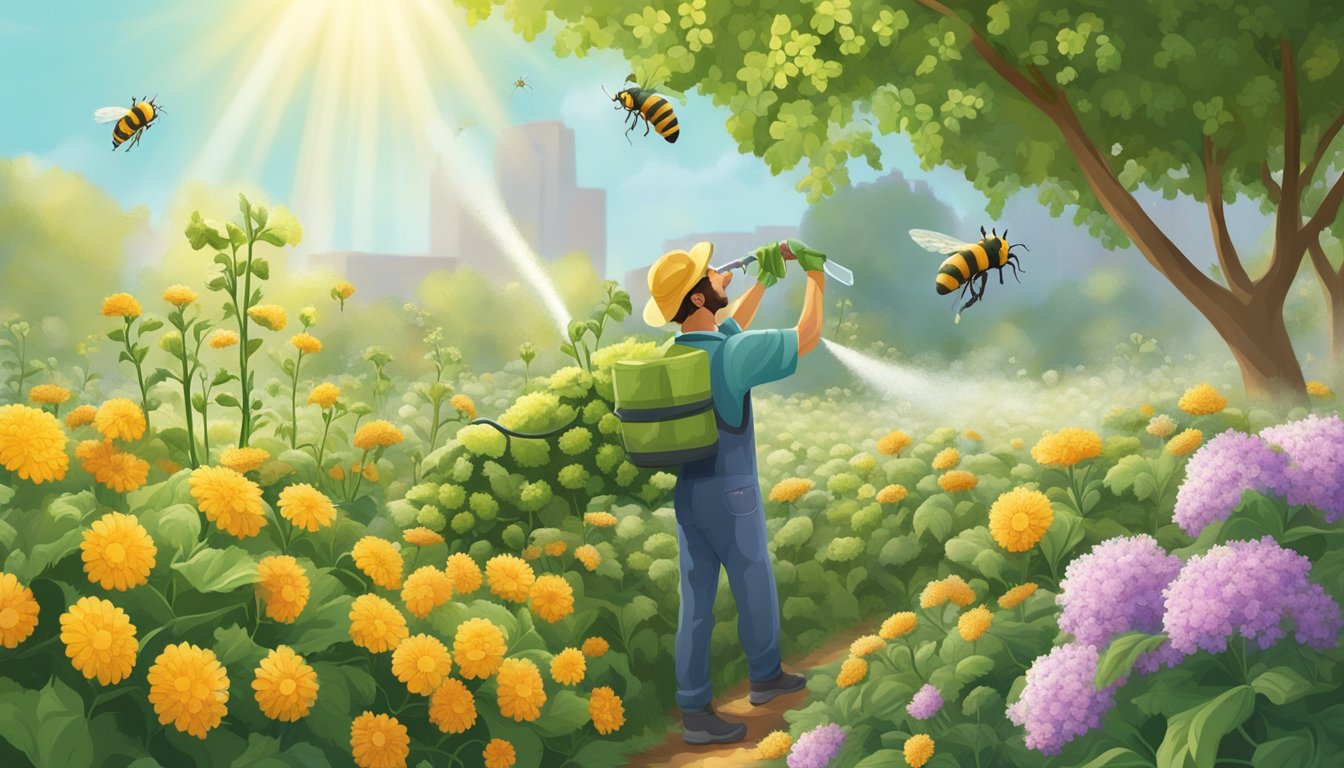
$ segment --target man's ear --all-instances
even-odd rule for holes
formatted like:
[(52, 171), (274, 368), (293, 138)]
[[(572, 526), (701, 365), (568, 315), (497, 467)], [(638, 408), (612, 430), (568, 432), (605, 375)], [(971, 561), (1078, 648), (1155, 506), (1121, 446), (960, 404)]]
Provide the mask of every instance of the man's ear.
[(703, 293), (697, 292), (691, 295), (690, 300), (697, 308), (702, 308), (705, 302), (705, 298)]

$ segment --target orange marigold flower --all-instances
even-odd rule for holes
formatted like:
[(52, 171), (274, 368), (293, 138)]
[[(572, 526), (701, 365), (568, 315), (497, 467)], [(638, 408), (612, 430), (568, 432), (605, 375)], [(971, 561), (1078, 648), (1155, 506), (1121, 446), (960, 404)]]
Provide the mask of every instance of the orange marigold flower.
[(601, 562), (601, 555), (595, 546), (586, 544), (575, 549), (574, 554), (577, 559), (581, 562), (588, 571), (592, 572), (596, 570)]
[(815, 482), (809, 479), (793, 477), (785, 479), (777, 483), (770, 491), (769, 499), (776, 502), (791, 503), (797, 500), (815, 487)]
[(287, 314), (282, 307), (272, 304), (263, 304), (254, 306), (247, 310), (248, 316), (262, 327), (272, 331), (281, 331), (287, 323)]
[(410, 741), (407, 729), (394, 717), (384, 714), (375, 715), (371, 712), (366, 711), (352, 721), (351, 730), (352, 757), (358, 768), (405, 768)]
[(434, 692), (431, 698), (429, 710), (429, 719), (444, 733), (455, 734), (464, 732), (472, 727), (476, 721), (477, 713), (473, 695), (463, 682), (454, 678), (448, 678)]
[(999, 606), (1004, 609), (1011, 609), (1016, 607), (1026, 600), (1032, 594), (1037, 590), (1038, 585), (1034, 583), (1026, 583), (1013, 588), (1000, 597), (998, 601)]
[(314, 354), (321, 351), (322, 347), (321, 341), (312, 335), (306, 332), (302, 332), (292, 337), (290, 341), (292, 345), (302, 353), (307, 354)]
[(416, 546), (430, 546), (444, 542), (443, 536), (423, 526), (409, 529), (403, 532), (403, 540), (407, 543)]
[(550, 672), (553, 679), (563, 685), (575, 685), (582, 681), (586, 673), (586, 661), (582, 652), (575, 648), (570, 647), (564, 649), (553, 657), (550, 664)]
[(883, 504), (893, 504), (898, 503), (906, 498), (908, 494), (907, 488), (900, 484), (890, 484), (885, 486), (876, 493), (876, 501)]
[(129, 676), (135, 664), (138, 645), (136, 630), (125, 611), (105, 599), (83, 596), (60, 616), (60, 638), (73, 666), (88, 679), (96, 678), (101, 685), (115, 684)]
[(97, 413), (97, 409), (94, 405), (79, 405), (65, 417), (65, 423), (67, 427), (72, 430), (82, 426), (88, 425), (93, 423)]
[(263, 714), (272, 719), (284, 722), (292, 722), (308, 715), (317, 697), (319, 686), (315, 670), (300, 656), (287, 646), (279, 645), (262, 659), (255, 671), (252, 685), (255, 698)]
[(433, 693), (450, 673), (452, 668), (452, 659), (447, 649), (439, 639), (426, 634), (416, 634), (402, 639), (393, 652), (391, 669), (398, 680), (405, 684), (410, 692), (427, 696)]
[(367, 594), (357, 597), (353, 602), (349, 613), (351, 638), (355, 644), (375, 653), (385, 652), (395, 647), (408, 633), (405, 619), (392, 603), (376, 595)]
[(967, 642), (973, 642), (980, 638), (990, 627), (992, 620), (992, 616), (989, 610), (983, 605), (964, 613), (958, 618), (958, 631), (963, 640)]
[(446, 573), (430, 565), (426, 565), (415, 570), (405, 581), (401, 594), (402, 599), (408, 610), (418, 618), (424, 618), (434, 608), (450, 600), (453, 593), (452, 581)]
[(1218, 391), (1208, 384), (1201, 384), (1187, 390), (1179, 400), (1178, 405), (1185, 412), (1192, 415), (1209, 415), (1221, 412), (1227, 407), (1228, 402)]
[(225, 669), (211, 650), (186, 643), (168, 645), (158, 657), (148, 672), (150, 688), (149, 698), (161, 724), (174, 726), (178, 730), (204, 740), (208, 731), (218, 726), (227, 711), (226, 706), (229, 696), (229, 683)]
[(909, 446), (911, 439), (905, 432), (897, 430), (887, 434), (877, 441), (877, 450), (884, 455), (896, 455)]
[(604, 638), (598, 637), (590, 637), (585, 639), (581, 647), (582, 653), (589, 658), (597, 658), (603, 656), (609, 649), (609, 644)]
[(506, 659), (501, 664), (496, 675), (498, 708), (501, 715), (523, 723), (536, 720), (540, 714), (540, 709), (547, 699), (542, 679), (536, 665), (528, 659)]
[(535, 579), (530, 591), (530, 601), (533, 612), (547, 622), (554, 623), (571, 614), (574, 607), (573, 589), (567, 580), (557, 574), (545, 574)]
[(596, 512), (589, 512), (585, 514), (584, 519), (585, 524), (597, 527), (611, 527), (616, 525), (618, 521), (615, 515), (609, 512), (602, 511)]
[(376, 420), (359, 426), (354, 436), (353, 443), (356, 448), (362, 450), (370, 450), (377, 447), (388, 447), (400, 443), (404, 438), (403, 432), (386, 420)]
[(321, 528), (332, 524), (336, 515), (336, 509), (330, 499), (311, 485), (303, 483), (286, 486), (279, 494), (278, 503), (280, 514), (294, 526), (310, 532), (316, 532)]
[(621, 698), (609, 687), (604, 686), (593, 689), (590, 695), (589, 706), (589, 713), (594, 726), (599, 733), (605, 735), (617, 730), (625, 723), (625, 712)]
[(190, 304), (196, 301), (198, 297), (196, 292), (188, 286), (180, 284), (174, 284), (165, 289), (162, 295), (162, 299), (173, 306), (180, 307)]
[(95, 427), (104, 438), (111, 440), (139, 440), (146, 430), (146, 418), (139, 405), (126, 398), (111, 398), (98, 407), (94, 422)]
[(486, 576), (491, 592), (508, 601), (520, 603), (528, 599), (535, 581), (535, 575), (531, 567), (520, 558), (510, 555), (498, 555), (488, 560), (486, 568)]
[(0, 572), (0, 646), (10, 649), (15, 648), (32, 634), (38, 622), (39, 607), (30, 588), (21, 584), (14, 574)]
[(93, 522), (88, 530), (84, 531), (81, 546), (81, 558), (90, 581), (104, 588), (123, 591), (146, 583), (155, 563), (157, 549), (151, 537), (135, 517), (117, 512), (109, 512)]
[(40, 384), (32, 387), (29, 392), (29, 401), (39, 404), (61, 405), (70, 399), (71, 393), (69, 389), (55, 384)]
[(267, 616), (273, 620), (282, 623), (292, 623), (304, 609), (310, 593), (310, 582), (303, 568), (294, 557), (286, 555), (275, 555), (263, 558), (258, 564), (258, 581), (255, 589), (265, 606)]
[(352, 555), (357, 567), (377, 585), (386, 589), (400, 589), (404, 565), (402, 555), (393, 543), (375, 536), (365, 536), (356, 542), (352, 550)]
[(890, 640), (898, 638), (914, 630), (918, 623), (916, 613), (906, 611), (895, 613), (884, 621), (879, 631), (879, 636), (884, 639)]
[(483, 582), (483, 576), (481, 570), (468, 554), (459, 552), (448, 556), (445, 571), (452, 581), (453, 589), (457, 594), (467, 594), (477, 591)]
[(941, 471), (951, 469), (959, 464), (961, 456), (960, 453), (956, 448), (949, 447), (941, 450), (934, 458), (931, 463), (931, 467), (935, 470)]
[(487, 678), (494, 674), (499, 668), (506, 650), (504, 633), (498, 626), (483, 618), (472, 618), (458, 626), (454, 640), (453, 655), (457, 662), (461, 676), (466, 679)]
[(485, 768), (511, 768), (516, 762), (516, 751), (512, 743), (500, 738), (492, 738), (485, 748), (482, 754)]
[(236, 332), (225, 329), (217, 329), (208, 336), (208, 342), (209, 346), (215, 349), (224, 349), (238, 344), (240, 340), (239, 336)]
[(1165, 447), (1166, 453), (1176, 456), (1186, 455), (1197, 449), (1202, 444), (1202, 432), (1197, 429), (1187, 429), (1173, 437), (1169, 440)]
[(192, 495), (200, 509), (210, 521), (226, 532), (240, 539), (255, 536), (266, 523), (260, 488), (253, 482), (237, 472), (226, 467), (200, 467), (192, 472), (189, 483)]
[(450, 403), (457, 411), (465, 416), (469, 420), (475, 419), (477, 415), (477, 410), (474, 401), (468, 396), (464, 394), (457, 394), (450, 399)]
[(264, 462), (270, 458), (270, 453), (263, 449), (252, 447), (231, 447), (224, 450), (220, 456), (220, 464), (242, 474), (259, 469)]
[(120, 317), (133, 319), (139, 317), (142, 311), (141, 306), (138, 301), (128, 293), (117, 293), (105, 298), (101, 310), (102, 315), (108, 317)]
[(324, 410), (332, 407), (337, 401), (341, 394), (341, 390), (336, 385), (329, 383), (323, 383), (318, 385), (311, 391), (307, 402), (310, 404), (315, 404)]
[(866, 677), (868, 670), (868, 663), (862, 658), (849, 657), (843, 664), (837, 678), (837, 685), (842, 688), (850, 687), (860, 682)]
[(978, 479), (974, 473), (963, 470), (954, 470), (943, 473), (939, 478), (939, 485), (945, 492), (952, 493), (970, 490), (976, 487)]
[(1091, 430), (1074, 427), (1069, 427), (1054, 432), (1046, 433), (1031, 450), (1032, 458), (1042, 465), (1049, 466), (1070, 467), (1080, 462), (1101, 455), (1101, 440), (1099, 435)]

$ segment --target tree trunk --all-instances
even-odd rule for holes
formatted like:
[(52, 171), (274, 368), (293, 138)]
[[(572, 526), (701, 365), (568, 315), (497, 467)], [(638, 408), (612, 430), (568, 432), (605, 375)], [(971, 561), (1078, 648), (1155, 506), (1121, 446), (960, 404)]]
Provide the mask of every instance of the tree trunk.
[(1282, 301), (1268, 301), (1253, 299), (1251, 303), (1243, 306), (1227, 306), (1227, 302), (1218, 302), (1208, 310), (1201, 309), (1232, 352), (1241, 369), (1244, 387), (1248, 397), (1260, 399), (1283, 398), (1294, 401), (1304, 401), (1305, 381), (1288, 333), (1282, 310)]

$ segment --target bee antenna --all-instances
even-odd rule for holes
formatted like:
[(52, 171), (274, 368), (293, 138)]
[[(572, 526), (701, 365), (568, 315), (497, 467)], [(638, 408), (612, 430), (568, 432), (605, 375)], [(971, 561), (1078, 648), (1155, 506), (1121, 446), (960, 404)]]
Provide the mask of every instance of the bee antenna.
[(985, 231), (982, 225), (979, 230), (983, 238), (986, 235)]
[(605, 87), (605, 85), (601, 85), (601, 87), (604, 92), (609, 98), (610, 99), (614, 101), (615, 99)]
[(1008, 238), (1008, 229), (1006, 228), (1004, 233), (1003, 234), (1003, 239), (1007, 240)]

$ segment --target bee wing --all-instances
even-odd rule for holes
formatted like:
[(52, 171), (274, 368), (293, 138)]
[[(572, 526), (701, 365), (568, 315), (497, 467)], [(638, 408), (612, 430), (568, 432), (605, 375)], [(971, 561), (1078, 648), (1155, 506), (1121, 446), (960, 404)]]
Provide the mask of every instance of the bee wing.
[(97, 109), (94, 113), (94, 118), (96, 122), (101, 123), (115, 122), (129, 114), (130, 110), (124, 107), (111, 106)]
[(942, 254), (952, 253), (970, 247), (969, 243), (942, 233), (920, 229), (911, 229), (909, 234), (914, 242), (926, 250)]

